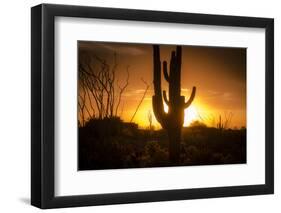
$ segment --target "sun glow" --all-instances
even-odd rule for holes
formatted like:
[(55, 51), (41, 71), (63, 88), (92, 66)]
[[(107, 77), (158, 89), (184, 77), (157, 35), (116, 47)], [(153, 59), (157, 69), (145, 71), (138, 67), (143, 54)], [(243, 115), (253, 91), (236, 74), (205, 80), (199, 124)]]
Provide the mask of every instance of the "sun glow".
[(195, 106), (193, 105), (191, 105), (191, 106), (186, 109), (185, 108), (184, 115), (184, 122), (183, 126), (189, 126), (193, 121), (198, 120), (199, 120), (198, 113), (198, 112)]
[[(187, 127), (188, 126), (193, 122), (193, 121), (198, 120), (200, 119), (198, 115), (198, 111), (196, 107), (197, 106), (192, 105), (190, 106), (186, 109), (185, 108), (184, 115), (184, 122), (183, 126)], [(167, 112), (168, 112), (168, 107), (164, 102), (164, 111)]]

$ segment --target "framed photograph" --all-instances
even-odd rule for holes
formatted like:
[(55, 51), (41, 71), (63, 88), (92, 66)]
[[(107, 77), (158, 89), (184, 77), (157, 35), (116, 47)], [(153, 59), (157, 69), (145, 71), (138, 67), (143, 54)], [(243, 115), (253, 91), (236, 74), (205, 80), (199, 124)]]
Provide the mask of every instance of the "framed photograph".
[(52, 208), (190, 199), (270, 194), (274, 191), (274, 20), (269, 18), (246, 17), (108, 8), (43, 4), (31, 8), (32, 79), (31, 204), (40, 208)]

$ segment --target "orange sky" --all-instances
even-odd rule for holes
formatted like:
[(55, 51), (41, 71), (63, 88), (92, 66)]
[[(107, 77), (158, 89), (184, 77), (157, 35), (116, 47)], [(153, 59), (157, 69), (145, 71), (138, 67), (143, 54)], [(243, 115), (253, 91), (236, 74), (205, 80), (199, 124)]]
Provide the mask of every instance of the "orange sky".
[[(184, 126), (188, 126), (193, 120), (199, 120), (205, 123), (209, 126), (214, 126), (220, 114), (224, 118), (225, 114), (233, 113), (230, 128), (246, 126), (246, 49), (238, 48), (200, 47), (192, 46), (182, 46), (182, 58), (181, 81), (182, 94), (188, 99), (193, 85), (197, 87), (195, 99), (185, 114), (185, 122)], [(120, 107), (123, 111), (121, 118), (126, 121), (130, 120), (144, 92), (145, 84), (140, 80), (142, 78), (149, 83), (150, 87), (145, 98), (140, 107), (133, 121), (145, 128), (149, 125), (148, 116), (149, 111), (153, 112), (151, 98), (154, 93), (153, 88), (153, 71), (152, 44), (137, 44), (115, 43), (94, 42), (78, 41), (78, 47), (79, 55), (91, 53), (96, 55), (104, 60), (109, 64), (113, 64), (114, 54), (117, 53), (117, 60), (116, 77), (121, 84), (126, 75), (126, 67), (129, 66), (129, 84), (124, 93)], [(160, 45), (161, 62), (166, 59), (169, 65), (171, 51), (175, 50), (175, 46)], [(163, 77), (162, 84), (162, 89), (168, 89), (168, 85)], [(160, 129), (160, 125), (153, 116), (153, 125)]]

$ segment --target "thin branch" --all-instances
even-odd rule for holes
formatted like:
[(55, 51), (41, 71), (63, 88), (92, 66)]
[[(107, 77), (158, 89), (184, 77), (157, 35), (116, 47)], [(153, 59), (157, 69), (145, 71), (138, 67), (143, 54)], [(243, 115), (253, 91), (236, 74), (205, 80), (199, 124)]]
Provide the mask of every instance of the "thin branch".
[(119, 93), (118, 100), (115, 110), (115, 116), (117, 116), (119, 106), (121, 101), (122, 95), (129, 83), (129, 67), (128, 65), (126, 70), (127, 74), (127, 77), (124, 85), (122, 86), (118, 85), (119, 89)]
[(146, 88), (142, 97), (133, 115), (130, 121), (131, 122), (132, 122), (139, 109), (139, 108), (141, 105), (144, 99), (149, 88), (149, 84), (142, 78), (141, 77), (142, 82), (146, 85)]

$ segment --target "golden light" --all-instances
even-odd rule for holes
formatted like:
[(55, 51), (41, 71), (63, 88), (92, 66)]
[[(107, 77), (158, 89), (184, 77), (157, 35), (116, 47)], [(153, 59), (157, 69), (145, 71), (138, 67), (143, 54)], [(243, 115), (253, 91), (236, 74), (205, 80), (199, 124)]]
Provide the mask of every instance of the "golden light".
[(191, 106), (186, 109), (185, 108), (184, 115), (184, 122), (183, 126), (188, 126), (194, 121), (199, 119), (198, 117), (198, 113), (196, 107), (193, 105), (191, 105)]
[(164, 110), (167, 114), (168, 113), (168, 109), (169, 109), (168, 105), (164, 102)]
[[(186, 109), (185, 108), (184, 115), (184, 122), (183, 126), (185, 126), (185, 127), (190, 125), (193, 121), (198, 120), (199, 120), (198, 111), (196, 107), (197, 106), (192, 105), (191, 106)], [(164, 111), (167, 112), (168, 112), (168, 107), (164, 102)]]

